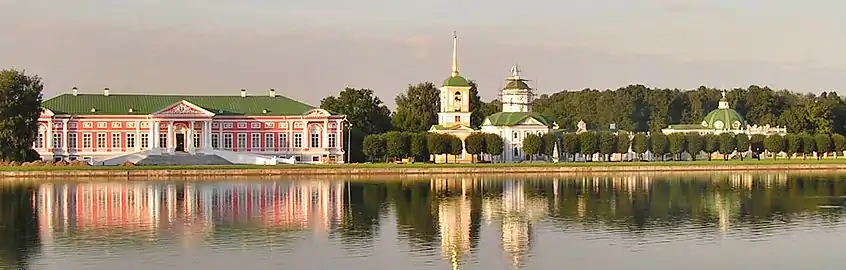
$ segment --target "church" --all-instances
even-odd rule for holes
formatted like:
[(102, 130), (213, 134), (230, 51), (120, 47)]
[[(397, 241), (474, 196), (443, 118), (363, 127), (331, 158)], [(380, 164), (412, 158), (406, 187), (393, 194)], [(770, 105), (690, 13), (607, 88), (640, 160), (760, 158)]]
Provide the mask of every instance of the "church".
[[(517, 162), (527, 159), (522, 150), (522, 141), (528, 134), (536, 134), (541, 136), (557, 128), (554, 121), (540, 113), (532, 112), (531, 107), (534, 97), (534, 91), (528, 84), (526, 79), (521, 77), (519, 67), (515, 65), (511, 70), (511, 75), (506, 79), (507, 83), (499, 95), (502, 102), (502, 112), (491, 115), (484, 119), (479, 130), (473, 128), (470, 123), (471, 114), (470, 101), (470, 94), (471, 86), (468, 80), (461, 76), (458, 69), (458, 42), (457, 37), (454, 33), (453, 41), (452, 74), (445, 80), (440, 90), (440, 111), (438, 115), (438, 123), (430, 128), (430, 132), (455, 135), (463, 140), (472, 133), (480, 132), (498, 134), (503, 140), (503, 152), (500, 160), (507, 162)], [(435, 163), (469, 163), (474, 160), (464, 149), (461, 155), (453, 156), (447, 155), (448, 160), (442, 155), (435, 155), (434, 159)]]

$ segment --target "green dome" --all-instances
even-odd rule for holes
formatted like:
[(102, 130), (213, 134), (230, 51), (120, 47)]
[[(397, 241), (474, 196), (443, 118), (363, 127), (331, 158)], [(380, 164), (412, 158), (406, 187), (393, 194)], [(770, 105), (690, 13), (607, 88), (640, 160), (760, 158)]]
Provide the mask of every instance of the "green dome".
[(707, 114), (701, 124), (701, 126), (709, 129), (726, 130), (739, 130), (746, 129), (746, 123), (743, 117), (736, 111), (730, 108), (719, 108), (714, 110)]
[(443, 86), (450, 87), (471, 87), (470, 83), (463, 77), (458, 75), (457, 75), (446, 79), (443, 83)]
[(507, 84), (503, 89), (508, 90), (530, 90), (531, 88), (526, 84), (524, 80), (510, 80)]

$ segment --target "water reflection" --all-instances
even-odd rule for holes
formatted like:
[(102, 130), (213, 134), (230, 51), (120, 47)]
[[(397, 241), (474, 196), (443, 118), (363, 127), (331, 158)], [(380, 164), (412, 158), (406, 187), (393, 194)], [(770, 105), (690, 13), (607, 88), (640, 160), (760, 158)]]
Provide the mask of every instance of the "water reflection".
[[(246, 256), (252, 268), (287, 266), (295, 268), (344, 265), (356, 269), (395, 269), (398, 264), (410, 269), (496, 269), (515, 268), (548, 269), (565, 258), (582, 267), (619, 267), (636, 260), (619, 254), (656, 252), (670, 246), (707, 255), (716, 252), (708, 245), (733, 243), (740, 254), (755, 241), (770, 241), (772, 245), (757, 248), (790, 248), (780, 238), (811, 237), (817, 231), (832, 233), (833, 238), (846, 236), (842, 215), (846, 192), (842, 175), (747, 174), (665, 175), (635, 174), (615, 176), (535, 176), (517, 180), (501, 177), (451, 177), (416, 180), (349, 182), (338, 180), (239, 182), (135, 182), (47, 183), (34, 186), (4, 187), (0, 192), (2, 234), (2, 257), (6, 265), (35, 265), (38, 269), (65, 266), (109, 269), (131, 260), (156, 261), (158, 269), (197, 266), (196, 260), (209, 261), (208, 266), (221, 267), (227, 256)], [(731, 266), (715, 260), (696, 265)], [(615, 260), (604, 257), (604, 253), (620, 255)], [(654, 269), (679, 269), (672, 267), (650, 266)], [(173, 254), (196, 256), (189, 260)], [(12, 201), (32, 203), (12, 205)], [(809, 264), (819, 266), (823, 259)]]

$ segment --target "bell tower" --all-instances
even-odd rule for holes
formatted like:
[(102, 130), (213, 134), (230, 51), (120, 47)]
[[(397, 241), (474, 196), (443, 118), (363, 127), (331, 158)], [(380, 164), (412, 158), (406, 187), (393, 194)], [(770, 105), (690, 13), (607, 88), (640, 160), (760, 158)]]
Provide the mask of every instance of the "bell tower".
[(527, 83), (529, 81), (519, 76), (521, 71), (518, 65), (516, 65), (511, 68), (511, 76), (507, 77), (507, 85), (503, 88), (499, 99), (502, 101), (502, 112), (532, 112), (531, 106), (534, 97), (533, 90)]
[(439, 125), (445, 125), (460, 124), (469, 126), (471, 113), (470, 108), (470, 93), (471, 85), (464, 77), (460, 76), (458, 66), (458, 45), (456, 33), (453, 31), (453, 42), (452, 71), (451, 76), (444, 81), (440, 91), (440, 112), (438, 113)]

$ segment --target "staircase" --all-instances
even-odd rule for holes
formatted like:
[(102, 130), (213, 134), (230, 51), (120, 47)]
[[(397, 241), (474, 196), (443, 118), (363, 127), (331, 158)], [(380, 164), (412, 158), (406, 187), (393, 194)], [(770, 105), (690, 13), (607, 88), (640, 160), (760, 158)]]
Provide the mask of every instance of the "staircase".
[(181, 152), (177, 152), (173, 154), (151, 155), (137, 162), (136, 165), (230, 165), (232, 163), (216, 155), (205, 155), (201, 154), (193, 155)]

